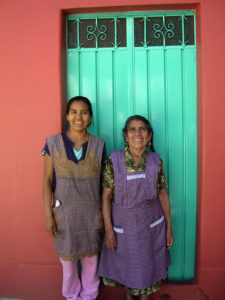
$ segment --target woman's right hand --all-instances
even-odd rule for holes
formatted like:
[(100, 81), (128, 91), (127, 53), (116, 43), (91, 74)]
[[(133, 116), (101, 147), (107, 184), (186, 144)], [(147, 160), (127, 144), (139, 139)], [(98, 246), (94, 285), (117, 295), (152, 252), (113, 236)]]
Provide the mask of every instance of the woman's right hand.
[(108, 229), (110, 230), (106, 230), (105, 233), (105, 244), (107, 248), (113, 251), (115, 251), (115, 249), (117, 245), (116, 235), (113, 229)]
[(54, 219), (53, 216), (49, 216), (51, 217), (46, 217), (45, 227), (46, 231), (50, 236), (54, 236), (57, 230), (56, 229), (56, 224)]

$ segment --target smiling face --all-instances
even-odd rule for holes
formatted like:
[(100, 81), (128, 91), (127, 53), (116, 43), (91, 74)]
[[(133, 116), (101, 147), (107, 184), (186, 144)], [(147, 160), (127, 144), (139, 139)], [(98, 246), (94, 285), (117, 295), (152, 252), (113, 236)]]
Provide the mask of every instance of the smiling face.
[(148, 142), (150, 141), (152, 134), (148, 132), (145, 123), (139, 120), (132, 120), (128, 126), (127, 134), (125, 134), (125, 138), (127, 143), (129, 144), (130, 151), (132, 152), (133, 150), (135, 151), (137, 150), (144, 151)]
[(74, 101), (70, 106), (68, 113), (66, 116), (68, 122), (69, 122), (71, 131), (72, 130), (79, 131), (79, 132), (86, 131), (86, 129), (92, 120), (92, 116), (90, 114), (88, 106), (85, 102), (81, 101)]

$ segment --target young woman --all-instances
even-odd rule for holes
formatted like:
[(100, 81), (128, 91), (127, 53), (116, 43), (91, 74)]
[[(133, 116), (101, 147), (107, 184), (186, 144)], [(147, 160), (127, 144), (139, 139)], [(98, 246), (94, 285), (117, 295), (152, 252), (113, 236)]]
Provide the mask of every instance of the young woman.
[[(103, 225), (101, 215), (100, 193), (99, 182), (102, 163), (106, 157), (106, 153), (105, 144), (103, 140), (88, 133), (87, 128), (91, 123), (93, 116), (91, 102), (85, 97), (78, 96), (73, 98), (68, 102), (66, 116), (70, 128), (65, 132), (47, 138), (43, 153), (45, 158), (44, 165), (43, 197), (46, 220), (46, 230), (49, 235), (53, 236), (55, 251), (60, 260), (63, 270), (63, 281), (62, 294), (66, 299), (75, 300), (92, 300), (96, 299), (98, 293), (99, 279), (96, 274), (97, 262), (97, 255), (101, 248), (101, 237)], [(82, 265), (81, 282), (78, 275), (77, 264), (79, 259)]]

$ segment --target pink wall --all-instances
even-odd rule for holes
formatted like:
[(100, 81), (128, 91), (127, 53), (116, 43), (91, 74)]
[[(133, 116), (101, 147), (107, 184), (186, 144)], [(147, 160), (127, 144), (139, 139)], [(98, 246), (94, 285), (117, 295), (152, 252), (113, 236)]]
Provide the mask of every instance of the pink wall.
[(225, 124), (224, 120), (225, 104), (225, 86), (224, 81), (225, 59), (225, 36), (223, 32), (225, 28), (225, 20), (223, 16), (225, 9), (225, 2), (222, 0), (216, 1), (203, 1), (200, 10), (200, 44), (198, 49), (200, 53), (199, 58), (200, 62), (199, 69), (199, 88), (201, 96), (199, 99), (199, 114), (201, 122), (199, 135), (200, 139), (199, 156), (199, 232), (198, 259), (198, 275), (197, 279), (200, 286), (207, 295), (221, 296), (225, 297), (225, 236), (224, 232), (225, 190), (225, 161), (224, 157), (225, 143)]
[(61, 278), (60, 267), (54, 253), (51, 239), (45, 234), (41, 191), (43, 160), (40, 153), (45, 137), (61, 130), (61, 101), (63, 93), (61, 59), (62, 10), (77, 12), (96, 11), (129, 10), (138, 9), (137, 5), (143, 5), (143, 9), (158, 9), (169, 8), (172, 3), (179, 9), (191, 7), (197, 8), (198, 22), (198, 112), (199, 140), (199, 210), (198, 259), (196, 280), (200, 288), (213, 299), (225, 295), (225, 258), (224, 220), (225, 196), (225, 170), (224, 157), (225, 141), (224, 137), (225, 129), (224, 115), (225, 107), (225, 86), (224, 81), (225, 59), (225, 20), (224, 16), (225, 6), (224, 0), (201, 0), (197, 1), (173, 0), (119, 0), (113, 1), (115, 8), (110, 8), (112, 1), (108, 0), (63, 0), (31, 1), (27, 0), (13, 1), (2, 0), (0, 4), (0, 81), (1, 115), (0, 119), (1, 137), (1, 183), (0, 235), (1, 239), (0, 254), (0, 297), (17, 297), (29, 299), (60, 299), (60, 284)]

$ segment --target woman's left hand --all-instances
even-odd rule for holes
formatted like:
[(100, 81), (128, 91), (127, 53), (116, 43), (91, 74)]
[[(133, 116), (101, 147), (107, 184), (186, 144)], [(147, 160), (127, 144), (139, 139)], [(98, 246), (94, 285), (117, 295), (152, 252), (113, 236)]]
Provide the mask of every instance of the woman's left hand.
[(174, 238), (173, 233), (171, 228), (168, 228), (167, 231), (166, 235), (167, 239), (167, 246), (166, 244), (168, 250), (169, 249), (172, 247), (174, 240)]
[(166, 223), (166, 229), (167, 227), (166, 234), (166, 241), (167, 239), (166, 245), (167, 249), (170, 249), (172, 247), (174, 240), (174, 236), (173, 236), (171, 220), (170, 214), (170, 203), (168, 194), (166, 190), (165, 189), (161, 189), (158, 193), (158, 197), (160, 201), (161, 207), (162, 208)]
[(105, 233), (105, 244), (107, 248), (113, 251), (115, 251), (117, 244), (116, 235), (114, 230), (112, 229), (108, 230), (106, 230)]

